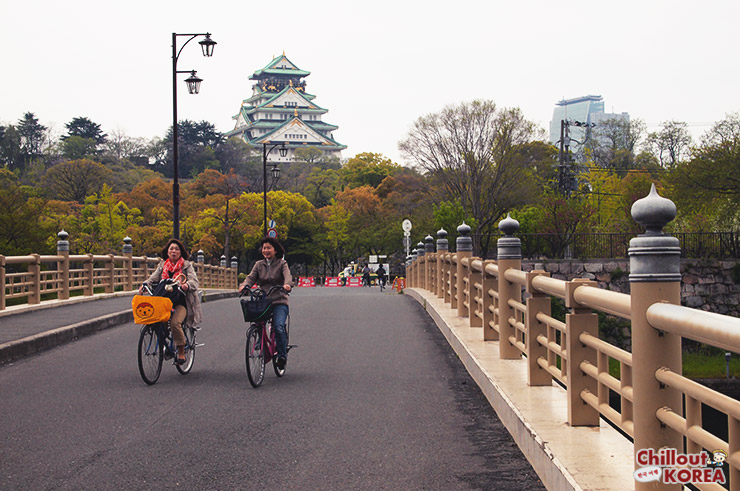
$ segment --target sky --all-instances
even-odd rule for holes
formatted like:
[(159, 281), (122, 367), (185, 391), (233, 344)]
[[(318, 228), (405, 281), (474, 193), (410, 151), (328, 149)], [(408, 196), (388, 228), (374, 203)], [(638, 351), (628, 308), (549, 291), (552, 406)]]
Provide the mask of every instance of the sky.
[(612, 1), (460, 0), (454, 2), (433, 0), (311, 1), (282, 0), (278, 2), (163, 0), (105, 2), (82, 0), (0, 0), (0, 44), (3, 48), (0, 82), (0, 124), (16, 123), (29, 110), (58, 136), (66, 133), (65, 125), (75, 117), (86, 117), (99, 124), (105, 133), (121, 132), (130, 137), (163, 137), (172, 123), (172, 33), (210, 33), (217, 44), (212, 58), (203, 57), (196, 39), (183, 48), (177, 70), (196, 69), (203, 80), (200, 95), (188, 95), (182, 74), (178, 80), (178, 118), (199, 121), (206, 120), (223, 132), (231, 130), (242, 101), (253, 93), (249, 75), (283, 53), (300, 68), (312, 72), (305, 80), (318, 105), (330, 111), (322, 119), (338, 126), (333, 138), (347, 146), (343, 158), (363, 152), (380, 153), (401, 164), (411, 164), (397, 149), (418, 117), (441, 111), (444, 107), (478, 99), (492, 100), (501, 107), (519, 107), (526, 117), (547, 131), (556, 101), (592, 94), (603, 96), (606, 112), (625, 112), (644, 121), (652, 132), (668, 120), (686, 121), (696, 138), (740, 107), (737, 19), (740, 15), (739, 1), (631, 0)]

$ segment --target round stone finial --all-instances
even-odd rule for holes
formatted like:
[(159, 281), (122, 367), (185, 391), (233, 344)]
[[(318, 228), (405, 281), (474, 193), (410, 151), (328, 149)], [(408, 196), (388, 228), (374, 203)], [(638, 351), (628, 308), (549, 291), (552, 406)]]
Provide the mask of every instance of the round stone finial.
[(123, 240), (124, 243), (130, 245), (132, 243), (132, 239), (128, 236), (125, 236)]
[(62, 229), (57, 235), (59, 240), (60, 240), (64, 241), (68, 239), (69, 235), (66, 231)]
[(237, 257), (236, 256), (232, 256), (231, 261), (234, 262), (238, 261)]
[(520, 225), (518, 221), (514, 219), (507, 213), (507, 217), (499, 222), (498, 228), (508, 237), (513, 236), (513, 234), (519, 231)]
[(457, 232), (462, 235), (466, 236), (470, 233), (471, 229), (472, 228), (463, 221), (461, 225), (457, 227)]
[(649, 195), (634, 202), (631, 209), (631, 214), (634, 220), (646, 229), (646, 235), (660, 235), (664, 226), (676, 217), (677, 212), (675, 204), (671, 200), (659, 196), (653, 182)]
[(441, 228), (438, 232), (437, 230), (437, 235), (439, 239), (443, 239), (447, 237), (448, 233), (444, 228)]

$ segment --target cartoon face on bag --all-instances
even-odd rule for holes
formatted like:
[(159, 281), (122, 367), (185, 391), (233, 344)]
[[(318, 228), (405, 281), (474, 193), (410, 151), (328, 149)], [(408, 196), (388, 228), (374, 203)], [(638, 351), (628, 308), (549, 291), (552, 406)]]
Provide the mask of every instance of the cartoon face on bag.
[(145, 319), (153, 315), (154, 311), (154, 306), (149, 303), (143, 302), (136, 306), (136, 315), (141, 318)]

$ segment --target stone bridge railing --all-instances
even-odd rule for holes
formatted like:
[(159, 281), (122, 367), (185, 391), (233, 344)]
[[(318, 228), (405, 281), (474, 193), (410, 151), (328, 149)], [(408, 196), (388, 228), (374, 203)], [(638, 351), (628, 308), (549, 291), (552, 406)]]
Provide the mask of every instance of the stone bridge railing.
[[(161, 258), (156, 257), (134, 256), (130, 238), (125, 238), (121, 255), (69, 255), (68, 233), (62, 231), (58, 234), (57, 255), (46, 255), (32, 254), (25, 256), (0, 256), (0, 310), (5, 310), (9, 299), (23, 299), (29, 304), (39, 304), (44, 296), (64, 300), (80, 291), (83, 296), (92, 296), (96, 293), (112, 293), (116, 291), (133, 291), (154, 272)], [(221, 266), (213, 266), (204, 263), (203, 251), (197, 251), (194, 264), (201, 288), (237, 289), (237, 259), (232, 257), (231, 264), (227, 265), (225, 256), (221, 256)]]
[[(635, 455), (641, 450), (675, 449), (678, 454), (722, 450), (728, 455), (724, 468), (731, 490), (740, 490), (740, 402), (682, 376), (682, 337), (740, 354), (740, 319), (680, 306), (680, 252), (678, 240), (663, 233), (662, 228), (676, 216), (675, 204), (658, 196), (653, 187), (650, 194), (633, 205), (632, 217), (646, 228), (646, 233), (630, 240), (630, 295), (597, 288), (595, 282), (585, 279), (557, 280), (544, 271), (522, 272), (520, 240), (513, 236), (520, 225), (510, 217), (498, 224), (505, 236), (498, 241), (497, 261), (473, 258), (469, 226), (459, 226), (456, 253), (449, 253), (445, 230), (438, 232), (436, 252), (433, 237), (427, 236), (407, 262), (407, 280), (410, 287), (428, 290), (444, 301), (461, 317), (468, 318), (470, 327), (480, 326), (482, 339), (497, 342), (501, 359), (520, 359), (527, 364), (529, 386), (552, 386), (553, 378), (567, 390), (568, 422), (571, 426), (598, 426), (599, 417), (605, 418), (633, 439)], [(594, 310), (630, 320), (632, 336), (631, 353), (599, 339), (598, 317)], [(702, 405), (709, 405), (728, 417), (728, 437), (726, 441), (707, 431), (702, 424)], [(551, 297), (563, 299), (569, 311), (564, 322), (551, 317)], [(635, 480), (635, 489), (681, 489), (679, 485)], [(609, 404), (610, 391), (617, 394), (620, 402), (617, 410)], [(609, 372), (610, 359), (619, 364), (619, 374), (615, 376)], [(723, 489), (717, 485), (700, 485), (699, 489)], [(646, 467), (636, 462), (635, 469)]]

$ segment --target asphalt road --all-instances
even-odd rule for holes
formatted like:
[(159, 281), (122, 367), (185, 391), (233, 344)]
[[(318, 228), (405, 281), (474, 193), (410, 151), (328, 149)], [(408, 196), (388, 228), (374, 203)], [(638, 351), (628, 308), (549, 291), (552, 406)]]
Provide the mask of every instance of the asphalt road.
[(245, 325), (236, 298), (204, 303), (204, 321), (193, 371), (184, 377), (166, 362), (158, 384), (147, 387), (138, 374), (136, 355), (138, 328), (130, 323), (0, 367), (0, 489), (298, 489), (544, 489), (533, 470), (427, 314), (412, 298), (368, 288), (296, 289), (291, 298), (291, 343), (299, 346), (290, 352), (286, 376), (279, 380), (269, 367), (262, 387), (253, 390), (247, 379), (244, 364)]

